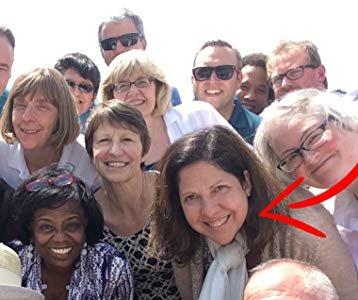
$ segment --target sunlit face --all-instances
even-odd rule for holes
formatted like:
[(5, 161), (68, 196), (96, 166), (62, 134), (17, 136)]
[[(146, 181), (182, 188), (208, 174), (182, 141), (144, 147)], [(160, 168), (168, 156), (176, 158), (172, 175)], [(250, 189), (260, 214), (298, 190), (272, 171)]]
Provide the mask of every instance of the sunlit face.
[(116, 182), (125, 182), (136, 177), (141, 171), (140, 165), (142, 161), (142, 151), (143, 149), (139, 134), (127, 128), (119, 126), (115, 128), (107, 122), (100, 125), (94, 134), (93, 143), (93, 162), (98, 172), (104, 180), (115, 183)]
[(181, 204), (188, 223), (194, 230), (209, 238), (218, 244), (223, 245), (231, 243), (242, 226), (247, 215), (248, 207), (248, 201), (247, 196), (250, 192), (251, 188), (250, 180), (248, 174), (246, 174), (246, 180), (243, 186), (235, 176), (217, 167), (206, 162), (201, 161), (194, 163), (183, 168), (179, 173), (179, 192)]
[(24, 149), (25, 151), (30, 150), (40, 150), (45, 147), (49, 146), (49, 141), (54, 131), (58, 118), (58, 109), (45, 98), (41, 92), (37, 92), (32, 98), (30, 94), (24, 97), (15, 98), (14, 101), (12, 115), (12, 120), (15, 136)]
[[(120, 37), (120, 36), (132, 33), (139, 33), (133, 21), (128, 18), (122, 19), (124, 20), (113, 22), (107, 23), (103, 25), (100, 34), (100, 39), (101, 41), (109, 38)], [(104, 51), (101, 46), (101, 52), (106, 64), (109, 65), (114, 58), (118, 55), (133, 49), (146, 49), (146, 42), (144, 39), (140, 39), (137, 43), (129, 47), (125, 47), (119, 42), (117, 42), (117, 46), (115, 50)]]
[(13, 50), (9, 42), (5, 36), (0, 36), (0, 95), (2, 94), (5, 89), (11, 75), (11, 70), (13, 62), (14, 56)]
[(73, 200), (69, 200), (59, 207), (47, 209), (47, 208), (38, 209), (34, 214), (33, 221), (33, 239), (36, 249), (43, 260), (45, 266), (60, 269), (68, 269), (72, 267), (74, 262), (80, 255), (85, 242), (85, 231), (86, 223), (82, 208)]
[[(305, 179), (305, 183), (311, 186), (319, 188), (329, 188), (345, 176), (354, 166), (358, 160), (358, 155), (356, 149), (358, 149), (358, 133), (342, 129), (340, 125), (333, 121), (328, 121), (327, 124), (325, 134), (327, 141), (319, 149), (312, 151), (300, 151), (303, 158), (303, 162), (296, 170), (289, 174), (295, 178), (303, 176)], [(307, 116), (298, 115), (298, 116), (280, 123), (271, 127), (273, 133), (272, 138), (272, 146), (277, 155), (281, 159), (301, 145), (302, 141), (321, 125), (324, 120), (318, 117), (313, 117), (307, 120)]]
[[(63, 73), (63, 77), (70, 83), (74, 83), (73, 87), (69, 86), (71, 92), (74, 98), (77, 111), (78, 115), (82, 115), (84, 113), (88, 111), (91, 106), (95, 96), (94, 91), (94, 86), (92, 82), (88, 79), (83, 78), (75, 69), (70, 68)], [(79, 85), (85, 87), (91, 88), (91, 91), (87, 92), (80, 90)]]
[[(193, 92), (196, 100), (200, 100), (208, 102), (212, 104), (226, 119), (230, 118), (233, 108), (233, 101), (237, 89), (241, 81), (241, 72), (235, 71), (231, 79), (225, 80), (218, 79), (214, 71), (208, 80), (200, 81), (196, 81), (192, 75)], [(224, 65), (232, 65), (237, 66), (237, 58), (233, 50), (227, 47), (211, 46), (205, 48), (198, 53), (194, 67), (202, 67), (206, 66), (213, 67)]]
[[(285, 76), (283, 79), (282, 83), (279, 87), (274, 86), (275, 97), (280, 99), (285, 95), (290, 92), (295, 90), (308, 88), (312, 88), (323, 89), (323, 82), (325, 78), (325, 70), (322, 65), (316, 68), (305, 68), (303, 72), (303, 76), (300, 78), (295, 80), (291, 80)], [(308, 64), (310, 63), (306, 53), (298, 51), (291, 53), (282, 53), (277, 59), (272, 69), (271, 79), (278, 75), (286, 73), (289, 69)]]
[(266, 72), (263, 68), (255, 66), (247, 65), (241, 69), (243, 79), (240, 86), (238, 90), (238, 94), (241, 101), (244, 107), (256, 114), (260, 114), (263, 110), (268, 104), (269, 88), (267, 81), (268, 80)]
[[(142, 113), (143, 117), (151, 116), (156, 106), (156, 88), (155, 81), (151, 81), (149, 85), (145, 87), (138, 87), (134, 84), (131, 84), (129, 91), (121, 92), (114, 89), (113, 94), (115, 99), (118, 99), (126, 102), (135, 107)], [(148, 76), (141, 74), (136, 74), (138, 75), (133, 75), (116, 83), (131, 82), (137, 81), (144, 78), (148, 78)]]

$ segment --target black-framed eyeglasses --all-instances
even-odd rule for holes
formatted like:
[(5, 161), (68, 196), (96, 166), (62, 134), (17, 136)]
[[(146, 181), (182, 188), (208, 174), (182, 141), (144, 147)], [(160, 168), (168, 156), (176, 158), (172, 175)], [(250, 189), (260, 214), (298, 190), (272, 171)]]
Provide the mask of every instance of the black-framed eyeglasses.
[(221, 66), (211, 67), (207, 66), (194, 68), (192, 69), (192, 73), (196, 81), (204, 81), (210, 79), (211, 76), (213, 71), (214, 71), (218, 79), (223, 80), (227, 80), (231, 79), (236, 69), (236, 66), (232, 65), (219, 65)]
[(307, 68), (316, 68), (318, 67), (311, 64), (306, 64), (304, 65), (298, 66), (290, 69), (285, 72), (285, 73), (274, 76), (271, 80), (273, 87), (280, 87), (284, 78), (285, 77), (286, 77), (291, 80), (296, 80), (300, 78), (304, 75), (304, 69)]
[(116, 49), (118, 41), (120, 42), (123, 47), (130, 47), (138, 43), (138, 42), (142, 37), (143, 39), (143, 35), (139, 33), (130, 33), (118, 37), (114, 37), (105, 39), (100, 42), (101, 46), (104, 51), (111, 51)]
[(150, 77), (141, 77), (132, 82), (126, 81), (122, 81), (114, 85), (114, 90), (119, 93), (123, 93), (129, 91), (132, 85), (134, 85), (139, 89), (146, 88), (150, 86), (151, 82), (155, 80), (154, 78)]
[(77, 83), (72, 80), (68, 79), (66, 79), (66, 81), (68, 85), (71, 89), (73, 89), (77, 86), (79, 91), (82, 93), (86, 93), (87, 94), (93, 91), (94, 89), (94, 87), (89, 84), (83, 83)]
[(314, 130), (304, 139), (299, 147), (288, 154), (282, 159), (281, 159), (277, 165), (277, 168), (287, 173), (295, 171), (303, 162), (303, 156), (302, 151), (314, 151), (318, 149), (324, 145), (327, 141), (326, 129), (327, 123), (326, 119), (319, 127)]

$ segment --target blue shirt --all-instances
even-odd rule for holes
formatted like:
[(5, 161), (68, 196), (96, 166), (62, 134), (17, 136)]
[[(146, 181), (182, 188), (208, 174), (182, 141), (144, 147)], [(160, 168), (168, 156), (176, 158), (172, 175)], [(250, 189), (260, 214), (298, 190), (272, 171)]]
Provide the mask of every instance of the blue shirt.
[(2, 92), (4, 93), (0, 96), (0, 115), (1, 115), (5, 104), (8, 96), (9, 94), (9, 93), (6, 89)]

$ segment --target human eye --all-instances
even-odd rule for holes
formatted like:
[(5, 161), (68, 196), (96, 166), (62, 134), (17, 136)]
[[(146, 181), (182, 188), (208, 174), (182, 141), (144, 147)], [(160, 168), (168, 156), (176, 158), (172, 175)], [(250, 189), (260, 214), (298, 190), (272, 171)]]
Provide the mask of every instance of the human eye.
[(115, 85), (115, 90), (118, 92), (125, 92), (129, 90), (130, 84), (129, 82), (121, 82)]
[(198, 200), (198, 196), (195, 194), (188, 194), (190, 195), (186, 195), (184, 198), (184, 202), (187, 203), (191, 203), (195, 201), (197, 198)]
[(298, 67), (291, 69), (287, 72), (286, 76), (290, 79), (292, 80), (296, 79), (301, 76), (302, 72), (302, 68)]
[(97, 144), (106, 144), (110, 142), (110, 139), (103, 137), (105, 138), (101, 138), (97, 140)]
[(81, 229), (82, 224), (80, 223), (82, 222), (76, 221), (72, 221), (68, 223), (67, 223), (65, 227), (66, 230), (69, 231), (73, 232), (78, 230)]
[(14, 103), (14, 108), (19, 109), (27, 108), (26, 107), (26, 105), (24, 101), (19, 100), (15, 100)]
[(48, 233), (52, 232), (54, 228), (53, 227), (51, 224), (47, 223), (41, 223), (43, 224), (39, 224), (38, 228), (41, 232)]
[(149, 78), (141, 77), (143, 78), (140, 78), (135, 81), (135, 85), (139, 88), (143, 88), (148, 86), (150, 83)]
[(305, 141), (304, 146), (305, 148), (309, 148), (315, 146), (316, 143), (319, 142), (322, 136), (324, 131), (320, 128), (316, 130), (311, 134), (309, 135)]
[(228, 188), (228, 186), (226, 185), (219, 185), (215, 187), (213, 191), (215, 193), (216, 193), (227, 190)]
[(240, 88), (241, 90), (246, 92), (247, 90), (248, 92), (249, 88), (247, 85), (241, 85)]

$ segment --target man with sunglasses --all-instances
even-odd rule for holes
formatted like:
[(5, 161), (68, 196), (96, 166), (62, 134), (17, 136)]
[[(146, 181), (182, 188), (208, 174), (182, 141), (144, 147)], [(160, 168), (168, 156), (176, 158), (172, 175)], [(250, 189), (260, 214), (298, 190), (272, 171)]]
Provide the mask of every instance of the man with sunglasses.
[(326, 77), (325, 68), (322, 64), (316, 45), (309, 41), (286, 41), (280, 43), (275, 49), (269, 59), (267, 65), (268, 74), (271, 80), (275, 95), (278, 100), (288, 93), (297, 89), (314, 88), (321, 90), (326, 90), (328, 86)]
[(261, 118), (243, 107), (238, 99), (234, 98), (242, 79), (241, 69), (242, 63), (240, 53), (225, 41), (221, 40), (207, 41), (196, 54), (194, 61), (192, 73), (192, 82), (195, 99), (205, 101), (213, 105), (217, 110), (235, 129), (246, 141), (252, 144), (255, 133)]

